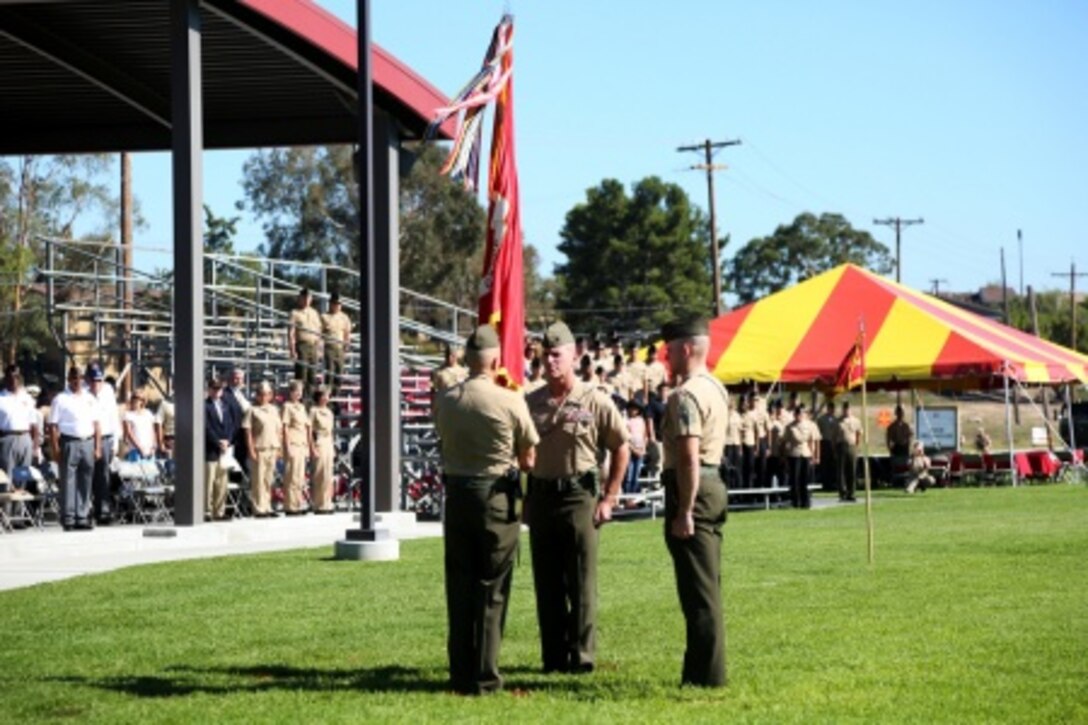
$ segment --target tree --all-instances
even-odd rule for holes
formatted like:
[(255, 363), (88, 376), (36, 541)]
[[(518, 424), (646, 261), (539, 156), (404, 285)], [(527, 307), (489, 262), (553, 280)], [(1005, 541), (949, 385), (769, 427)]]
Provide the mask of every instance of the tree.
[[(43, 237), (72, 239), (77, 222), (96, 212), (101, 214), (101, 227), (84, 237), (101, 239), (104, 248), (112, 245), (109, 239), (117, 214), (118, 203), (103, 178), (112, 168), (113, 158), (105, 155), (61, 156), (23, 156), (9, 162), (0, 161), (0, 309), (4, 313), (0, 317), (0, 356), (5, 364), (35, 359), (52, 346), (41, 298), (29, 295), (35, 268), (45, 257)], [(81, 269), (87, 266), (86, 257), (57, 261)]]
[(854, 229), (842, 215), (825, 213), (818, 217), (808, 212), (799, 215), (789, 225), (780, 225), (772, 235), (751, 240), (738, 251), (729, 267), (729, 278), (734, 292), (742, 303), (748, 303), (844, 263), (852, 263), (869, 269), (879, 274), (888, 274), (893, 268), (893, 259), (887, 247), (876, 240), (867, 232)]
[(666, 183), (657, 177), (647, 177), (633, 185), (630, 197), (617, 179), (606, 179), (586, 192), (586, 200), (568, 211), (558, 248), (568, 259), (557, 267), (558, 311), (574, 328), (589, 331), (653, 329), (675, 314), (687, 312), (710, 313), (714, 305), (706, 219), (678, 185)]
[[(322, 146), (271, 149), (258, 151), (246, 161), (243, 167), (243, 186), (247, 205), (261, 221), (266, 240), (259, 250), (262, 256), (339, 265), (353, 269), (358, 267), (356, 248), (359, 231), (358, 185), (354, 181), (352, 146)], [(313, 285), (317, 280), (310, 271), (300, 270), (293, 278), (300, 283)]]

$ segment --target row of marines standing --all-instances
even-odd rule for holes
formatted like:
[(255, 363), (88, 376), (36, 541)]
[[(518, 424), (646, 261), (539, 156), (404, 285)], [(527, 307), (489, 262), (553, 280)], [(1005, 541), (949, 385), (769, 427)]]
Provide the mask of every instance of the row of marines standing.
[[(594, 670), (596, 653), (598, 527), (611, 520), (629, 456), (626, 425), (612, 400), (601, 390), (575, 376), (575, 340), (567, 326), (557, 322), (544, 334), (544, 385), (523, 396), (494, 384), (499, 368), (499, 338), (491, 326), (478, 327), (466, 344), (469, 378), (436, 394), (435, 415), (441, 442), (447, 496), (444, 537), (451, 688), (464, 693), (485, 693), (501, 688), (498, 660), (521, 519), (528, 523), (544, 672), (588, 673)], [(729, 396), (705, 368), (709, 344), (705, 320), (672, 322), (663, 329), (670, 367), (679, 386), (669, 398), (662, 432), (666, 499), (665, 540), (674, 564), (678, 592), (687, 627), (682, 683), (720, 687), (726, 681), (724, 624), (720, 588), (721, 529), (726, 517), (726, 489), (718, 473), (725, 437)], [(521, 480), (517, 469), (528, 475), (522, 516), (516, 512)], [(608, 471), (600, 481), (598, 452), (608, 450)]]

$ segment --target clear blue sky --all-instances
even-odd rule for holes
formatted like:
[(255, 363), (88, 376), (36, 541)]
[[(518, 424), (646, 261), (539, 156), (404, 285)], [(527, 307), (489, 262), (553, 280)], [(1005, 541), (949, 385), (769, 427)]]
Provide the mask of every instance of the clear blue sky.
[[(1084, 204), (1088, 199), (1088, 4), (1071, 0), (984, 2), (980, 0), (893, 2), (772, 0), (756, 3), (698, 0), (602, 2), (571, 1), (372, 0), (372, 38), (448, 94), (456, 91), (478, 67), (495, 22), (506, 7), (516, 16), (515, 67), (517, 137), (525, 237), (541, 251), (549, 274), (565, 213), (606, 176), (630, 183), (651, 174), (679, 184), (705, 209), (705, 175), (686, 169), (697, 157), (675, 152), (676, 146), (704, 139), (742, 139), (743, 145), (723, 150), (716, 159), (730, 167), (716, 176), (720, 233), (733, 236), (725, 256), (804, 211), (840, 213), (893, 248), (893, 231), (871, 224), (879, 216), (925, 217), (925, 224), (905, 230), (903, 240), (903, 281), (928, 290), (931, 278), (943, 278), (942, 289), (968, 290), (1000, 278), (999, 248), (1005, 245), (1010, 286), (1019, 285), (1016, 230), (1024, 230), (1024, 282), (1041, 289), (1068, 286), (1050, 272), (1068, 270), (1071, 259), (1088, 272)], [(160, 156), (137, 159), (136, 187), (149, 223), (137, 242), (168, 246), (169, 211), (167, 162)], [(249, 151), (208, 154), (205, 197), (223, 215), (241, 195), (240, 168)], [(318, 0), (320, 4), (354, 25), (355, 0)], [(241, 247), (260, 242), (259, 224), (246, 218)]]

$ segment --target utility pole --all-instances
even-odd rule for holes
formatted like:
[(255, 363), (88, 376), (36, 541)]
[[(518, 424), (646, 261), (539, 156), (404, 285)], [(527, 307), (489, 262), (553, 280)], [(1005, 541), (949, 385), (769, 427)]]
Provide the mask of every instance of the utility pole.
[(1001, 271), (1002, 294), (1003, 314), (1003, 323), (1009, 326), (1008, 286), (1007, 286), (1004, 247), (1001, 247), (1000, 251)]
[(949, 283), (947, 279), (939, 278), (933, 278), (929, 280), (931, 282), (933, 291), (933, 295), (939, 297), (940, 295), (940, 285)]
[[(121, 173), (120, 237), (123, 270), (118, 270), (119, 276), (123, 278), (123, 293), (120, 301), (125, 322), (122, 326), (121, 349), (133, 350), (131, 317), (133, 308), (134, 293), (132, 277), (133, 261), (133, 211), (132, 166), (131, 153), (122, 152), (120, 161)], [(134, 356), (123, 352), (120, 359), (119, 372), (126, 364), (130, 365), (129, 372), (122, 381), (120, 391), (122, 399), (127, 400), (129, 392), (135, 389), (134, 378), (136, 371)]]
[(1024, 297), (1024, 291), (1023, 270), (1024, 266), (1023, 261), (1023, 256), (1022, 233), (1019, 228), (1017, 231), (1017, 236), (1019, 259), (1019, 293), (1020, 297)]
[[(1044, 416), (1046, 420), (1047, 444), (1049, 449), (1053, 450), (1053, 442), (1051, 428), (1051, 417), (1049, 404), (1050, 392), (1047, 388), (1041, 386), (1042, 396), (1042, 405)], [(1027, 288), (1027, 294), (1032, 326), (1032, 332), (1037, 338), (1039, 334), (1036, 298), (1032, 288), (1029, 284)]]
[(899, 217), (889, 217), (882, 220), (874, 219), (874, 224), (881, 225), (895, 226), (896, 242), (896, 282), (901, 282), (901, 233), (902, 227), (925, 223), (923, 218), (912, 219), (902, 219)]
[[(1088, 273), (1076, 273), (1075, 261), (1071, 260), (1070, 270), (1068, 274), (1070, 287), (1071, 338), (1070, 349), (1076, 350), (1077, 325), (1076, 314), (1076, 279), (1079, 277), (1088, 277)], [(1067, 273), (1052, 273), (1051, 276), (1058, 277), (1065, 277)]]
[(726, 169), (726, 165), (716, 165), (712, 163), (713, 151), (720, 148), (742, 144), (739, 139), (717, 142), (706, 139), (700, 144), (678, 147), (677, 152), (703, 151), (705, 160), (704, 164), (694, 164), (691, 169), (706, 170), (707, 178), (709, 203), (710, 243), (710, 251), (713, 275), (714, 299), (714, 315), (719, 317), (722, 313), (721, 263), (719, 258), (713, 173), (717, 170)]

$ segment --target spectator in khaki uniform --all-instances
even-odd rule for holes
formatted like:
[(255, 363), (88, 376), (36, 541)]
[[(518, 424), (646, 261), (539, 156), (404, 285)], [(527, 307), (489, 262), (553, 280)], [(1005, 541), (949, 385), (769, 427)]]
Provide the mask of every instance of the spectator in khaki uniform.
[(633, 400), (633, 396), (635, 389), (633, 381), (625, 368), (622, 355), (613, 355), (613, 370), (607, 374), (607, 381), (611, 386), (614, 394), (625, 401)]
[(910, 426), (904, 419), (904, 412), (902, 406), (895, 406), (895, 419), (886, 430), (886, 440), (888, 449), (892, 457), (905, 458), (909, 455), (913, 432)]
[(783, 405), (781, 399), (777, 399), (771, 404), (770, 413), (769, 438), (768, 469), (768, 483), (781, 487), (786, 485), (786, 471), (785, 458), (783, 450), (783, 435), (787, 422), (783, 415)]
[[(578, 380), (575, 375), (575, 341), (567, 325), (557, 322), (544, 333), (546, 386), (531, 393), (526, 399), (539, 439), (537, 459), (529, 480), (525, 517), (529, 527), (544, 672), (588, 672), (594, 669), (597, 597), (596, 587), (598, 527), (610, 520), (628, 464), (627, 429), (624, 420), (610, 398), (591, 385)], [(607, 484), (602, 488), (599, 481), (598, 450), (603, 447), (610, 453)]]
[(324, 354), (326, 369), (326, 387), (330, 389), (333, 396), (338, 391), (345, 367), (346, 352), (350, 345), (350, 339), (352, 328), (352, 322), (349, 316), (342, 311), (339, 293), (334, 291), (329, 299), (328, 312), (321, 317), (321, 325), (325, 343)]
[(534, 464), (537, 435), (523, 396), (494, 383), (499, 367), (499, 338), (492, 326), (483, 325), (470, 336), (465, 349), (470, 375), (464, 382), (443, 391), (437, 398), (436, 423), (441, 442), (447, 500), (443, 527), (448, 624), (447, 645), (451, 687), (460, 693), (480, 694), (501, 689), (498, 661), (520, 528), (515, 507), (520, 485), (514, 462), (523, 470), (530, 470)]
[(639, 360), (637, 354), (637, 344), (630, 344), (627, 349), (627, 363), (625, 367), (631, 383), (632, 392), (632, 396), (637, 398), (645, 405), (648, 401), (648, 392), (646, 388), (646, 367), (645, 363)]
[(841, 409), (841, 416), (836, 420), (837, 424), (835, 430), (836, 460), (839, 468), (838, 479), (839, 500), (852, 502), (856, 500), (855, 496), (857, 480), (857, 467), (858, 449), (861, 443), (862, 429), (860, 421), (850, 411), (850, 403), (843, 401)]
[(663, 362), (657, 358), (657, 348), (652, 344), (647, 347), (647, 361), (644, 375), (645, 383), (645, 395), (648, 396), (651, 391), (656, 391), (661, 384), (667, 381), (667, 371)]
[(467, 372), (458, 362), (458, 349), (447, 343), (444, 347), (444, 364), (434, 371), (432, 375), (432, 399), (437, 397), (437, 393), (454, 386), (466, 379)]
[(241, 428), (246, 430), (248, 450), (251, 456), (251, 484), (250, 497), (254, 515), (259, 518), (266, 518), (275, 516), (271, 509), (271, 489), (275, 474), (276, 464), (280, 454), (283, 426), (280, 412), (272, 402), (272, 386), (264, 381), (259, 387), (255, 403), (246, 411)]
[(759, 436), (759, 414), (755, 407), (755, 397), (749, 394), (745, 400), (744, 411), (741, 415), (739, 426), (741, 442), (741, 465), (740, 488), (756, 488), (757, 474), (757, 464)]
[(825, 403), (825, 410), (815, 421), (821, 435), (820, 465), (818, 471), (818, 479), (824, 491), (841, 490), (840, 482), (840, 473), (841, 467), (837, 458), (837, 452), (839, 448), (839, 419), (835, 414), (835, 405), (833, 400), (827, 399)]
[(726, 427), (725, 458), (728, 465), (729, 477), (728, 486), (739, 487), (742, 460), (741, 449), (741, 419), (744, 412), (740, 409), (743, 404), (743, 397), (738, 396), (738, 406), (730, 406)]
[(792, 502), (794, 507), (807, 509), (811, 507), (811, 496), (808, 485), (812, 477), (812, 467), (819, 464), (819, 450), (820, 434), (817, 425), (807, 418), (804, 404), (798, 404), (795, 409), (794, 420), (786, 426), (783, 435), (783, 446), (787, 458)]
[(726, 680), (725, 628), (721, 602), (721, 529), (727, 518), (727, 490), (719, 475), (729, 408), (726, 390), (707, 370), (706, 362), (709, 343), (706, 320), (670, 322), (663, 328), (670, 368), (677, 377), (677, 388), (669, 398), (663, 424), (665, 507), (665, 540), (673, 561), (679, 598), (686, 624), (686, 641), (681, 680), (682, 684), (711, 687), (725, 686)]
[(329, 394), (326, 388), (319, 388), (315, 393), (313, 405), (310, 412), (310, 429), (312, 437), (310, 451), (313, 462), (313, 471), (311, 479), (311, 506), (316, 514), (330, 514), (334, 512), (332, 501), (335, 452), (334, 441), (335, 421), (332, 411), (328, 408)]
[(295, 380), (289, 384), (288, 392), (289, 400), (284, 403), (282, 412), (283, 432), (283, 445), (285, 464), (283, 479), (283, 504), (286, 515), (291, 516), (303, 514), (302, 506), (306, 477), (306, 469), (311, 441), (310, 418), (302, 401), (303, 381)]
[(765, 398), (760, 395), (757, 389), (753, 396), (753, 403), (756, 445), (755, 458), (755, 478), (757, 487), (765, 487), (769, 485), (768, 465), (769, 447), (769, 431), (770, 419)]
[(288, 332), (288, 350), (291, 357), (295, 361), (294, 370), (294, 378), (304, 383), (304, 392), (308, 395), (312, 393), (319, 359), (318, 346), (321, 339), (322, 323), (320, 315), (311, 305), (312, 296), (308, 289), (302, 289), (299, 293), (296, 309), (290, 313)]

